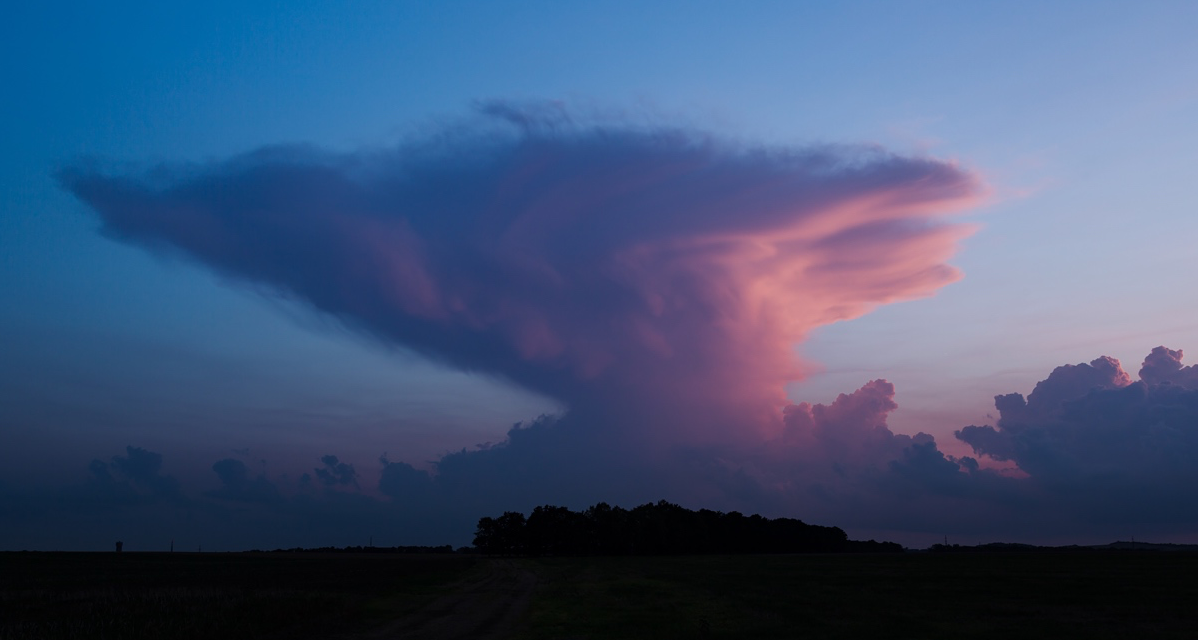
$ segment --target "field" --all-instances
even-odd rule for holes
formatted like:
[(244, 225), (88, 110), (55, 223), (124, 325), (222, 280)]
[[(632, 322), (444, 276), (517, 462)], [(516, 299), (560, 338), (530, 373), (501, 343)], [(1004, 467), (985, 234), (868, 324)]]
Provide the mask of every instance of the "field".
[(739, 556), (687, 557), (493, 559), (459, 555), (289, 554), (114, 554), (0, 553), (0, 638), (517, 638), (854, 638), (874, 636), (897, 638), (1127, 638), (1192, 638), (1198, 623), (1198, 555), (1190, 553), (1062, 553)]
[(530, 561), (542, 581), (521, 638), (893, 638), (1193, 638), (1198, 630), (1198, 555), (1175, 553), (924, 554), (701, 557), (696, 558), (550, 559)]
[(305, 638), (351, 637), (412, 614), (457, 580), (465, 579), (482, 566), (480, 559), (458, 555), (143, 553), (0, 553), (0, 639), (87, 638)]

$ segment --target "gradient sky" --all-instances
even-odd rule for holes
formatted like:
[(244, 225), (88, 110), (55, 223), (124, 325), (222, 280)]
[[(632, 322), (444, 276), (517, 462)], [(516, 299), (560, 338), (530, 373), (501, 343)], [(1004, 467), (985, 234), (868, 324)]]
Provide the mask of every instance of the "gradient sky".
[[(172, 538), (222, 547), (467, 542), (478, 517), (540, 504), (672, 500), (688, 506), (783, 515), (921, 547), (941, 539), (1105, 542), (1121, 537), (1198, 542), (1198, 408), (1196, 375), (1167, 350), (1153, 355), (1166, 374), (1137, 374), (1152, 349), (1198, 350), (1195, 169), (1198, 165), (1198, 6), (1191, 2), (1101, 2), (657, 3), (272, 3), (18, 6), (0, 28), (5, 99), (0, 104), (0, 482), (1, 548), (150, 548)], [(472, 194), (512, 183), (522, 196), (490, 218)], [(995, 407), (995, 395), (1027, 395), (1027, 407)], [(378, 265), (401, 254), (414, 257), (385, 278)], [(781, 241), (821, 237), (826, 253)], [(534, 273), (547, 264), (563, 285), (545, 285)], [(227, 225), (224, 241), (204, 241), (211, 225)], [(815, 264), (833, 275), (787, 277)], [(634, 194), (609, 207), (608, 192)]]

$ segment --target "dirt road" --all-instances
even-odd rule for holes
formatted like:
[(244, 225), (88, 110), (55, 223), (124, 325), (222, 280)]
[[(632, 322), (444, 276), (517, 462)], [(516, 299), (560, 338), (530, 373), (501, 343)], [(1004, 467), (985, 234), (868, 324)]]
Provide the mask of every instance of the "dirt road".
[(420, 610), (386, 625), (362, 637), (371, 640), (444, 640), (461, 639), (500, 640), (514, 630), (526, 612), (537, 581), (536, 575), (512, 560), (497, 559), (489, 561), (486, 572), (453, 585), (449, 591)]

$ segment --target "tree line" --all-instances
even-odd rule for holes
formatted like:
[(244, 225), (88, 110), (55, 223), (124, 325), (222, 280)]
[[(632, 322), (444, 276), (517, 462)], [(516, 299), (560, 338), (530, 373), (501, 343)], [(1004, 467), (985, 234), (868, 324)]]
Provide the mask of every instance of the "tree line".
[(630, 510), (599, 503), (579, 512), (556, 506), (538, 506), (527, 517), (522, 513), (509, 511), (498, 517), (484, 517), (479, 520), (473, 544), (479, 551), (490, 554), (531, 555), (625, 555), (881, 552), (901, 552), (903, 547), (893, 542), (851, 541), (841, 528), (807, 524), (797, 519), (786, 518), (768, 519), (756, 514), (747, 516), (735, 511), (727, 513), (703, 509), (696, 512), (663, 500), (641, 505)]

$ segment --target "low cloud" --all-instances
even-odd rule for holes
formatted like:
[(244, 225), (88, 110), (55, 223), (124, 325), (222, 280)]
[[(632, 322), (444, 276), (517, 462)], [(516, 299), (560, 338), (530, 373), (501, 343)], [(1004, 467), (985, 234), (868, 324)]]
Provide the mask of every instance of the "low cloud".
[[(70, 522), (80, 535), (95, 536), (94, 522), (103, 522), (104, 538), (139, 540), (129, 531), (166, 538), (179, 532), (231, 548), (363, 544), (363, 535), (374, 535), (381, 544), (466, 544), (478, 517), (547, 504), (581, 507), (601, 500), (629, 506), (664, 498), (690, 507), (759, 513), (845, 527), (853, 536), (882, 537), (909, 532), (926, 545), (943, 534), (980, 541), (1107, 541), (1130, 533), (1148, 538), (1189, 532), (1198, 521), (1198, 389), (1181, 363), (1181, 352), (1160, 347), (1147, 357), (1138, 381), (1132, 381), (1117, 360), (1108, 357), (1055, 369), (1025, 397), (1017, 393), (995, 396), (1000, 417), (994, 425), (964, 427), (955, 435), (972, 446), (977, 457), (953, 457), (940, 451), (932, 435), (893, 433), (886, 420), (898, 406), (894, 385), (877, 379), (828, 403), (797, 403), (782, 410), (783, 430), (771, 439), (747, 440), (739, 445), (692, 443), (665, 449), (630, 449), (574, 412), (516, 425), (501, 444), (444, 455), (430, 473), (384, 457), (377, 487), (360, 487), (353, 465), (331, 454), (299, 481), (255, 475), (238, 459), (219, 460), (212, 467), (222, 487), (194, 496), (164, 471), (161, 455), (134, 446), (107, 461), (92, 461), (88, 482), (53, 496), (32, 497), (8, 491), (0, 508), (13, 519), (6, 545), (37, 547), (22, 541), (53, 524)], [(979, 457), (1017, 464), (1017, 473), (986, 468)]]
[(339, 461), (338, 457), (334, 455), (326, 455), (321, 458), (323, 466), (313, 469), (316, 476), (326, 487), (343, 486), (349, 486), (358, 487), (357, 474), (352, 464)]
[(971, 446), (977, 454), (1015, 463), (1028, 477), (1025, 481), (1043, 498), (1089, 521), (1170, 522), (1194, 522), (1198, 498), (1198, 378), (1193, 367), (1181, 366), (1182, 352), (1158, 347), (1147, 356), (1134, 383), (1117, 360), (1105, 356), (1086, 364), (1060, 366), (1025, 399), (1017, 393), (995, 397), (1000, 416), (995, 425), (968, 426), (955, 433), (957, 437)]
[(139, 447), (127, 446), (125, 455), (115, 455), (107, 462), (97, 459), (90, 463), (88, 489), (94, 493), (98, 506), (106, 504), (140, 504), (165, 502), (178, 504), (188, 502), (182, 492), (180, 482), (172, 476), (162, 474), (162, 455)]
[(223, 459), (213, 464), (212, 468), (221, 480), (222, 486), (218, 489), (206, 492), (206, 496), (230, 501), (252, 503), (276, 503), (283, 500), (278, 488), (263, 475), (251, 478), (247, 467), (242, 461), (234, 459)]
[(431, 484), (431, 478), (426, 471), (416, 469), (412, 465), (401, 462), (390, 462), (385, 453), (380, 459), (383, 468), (379, 479), (378, 488), (380, 492), (395, 501), (423, 500), (428, 492)]

